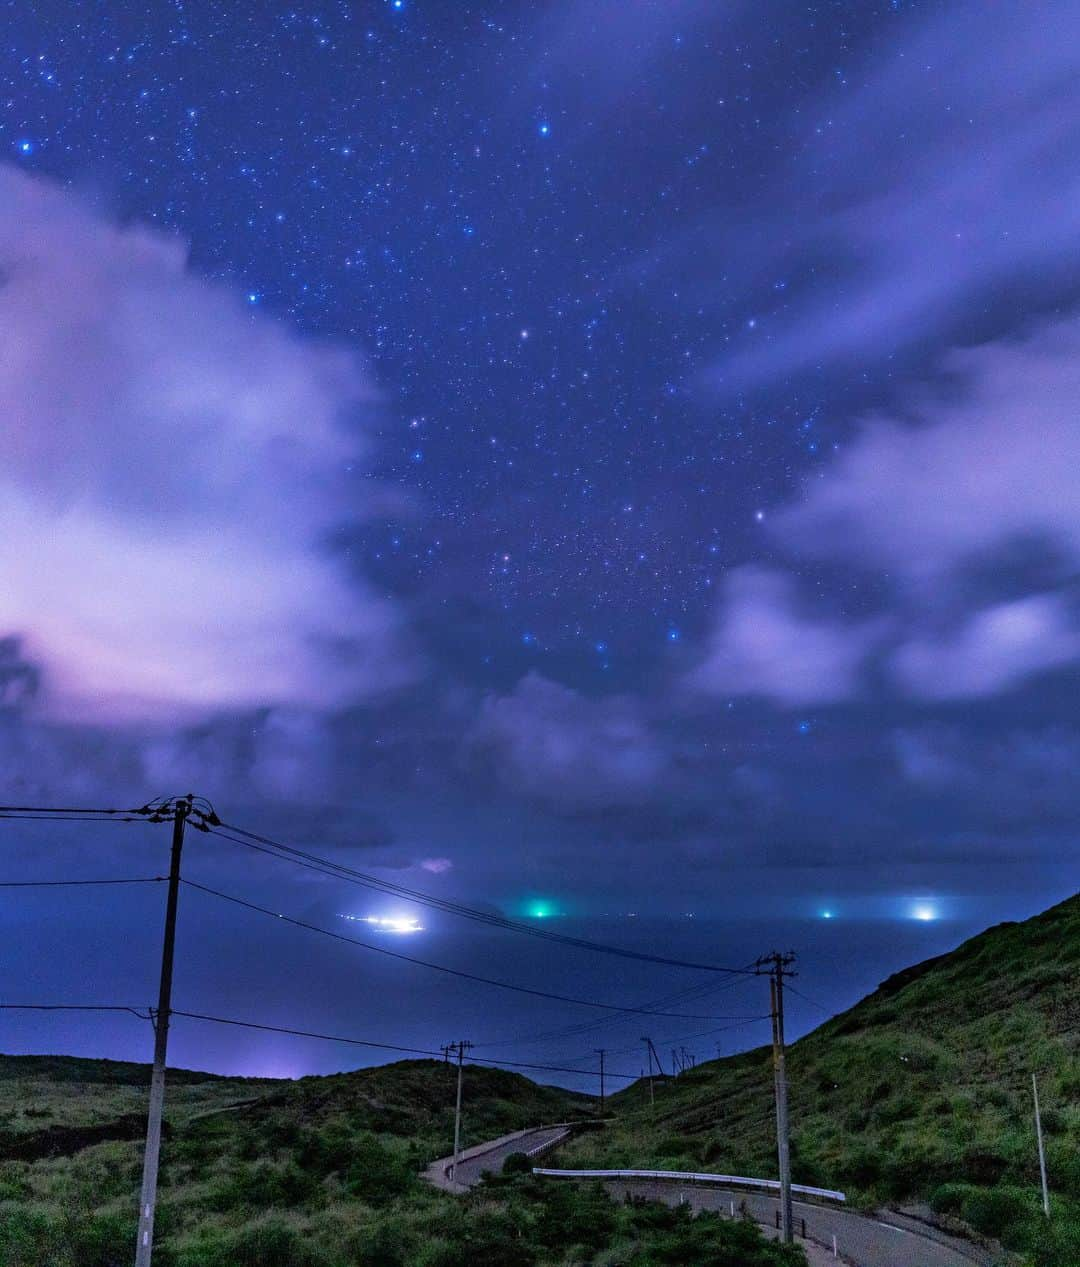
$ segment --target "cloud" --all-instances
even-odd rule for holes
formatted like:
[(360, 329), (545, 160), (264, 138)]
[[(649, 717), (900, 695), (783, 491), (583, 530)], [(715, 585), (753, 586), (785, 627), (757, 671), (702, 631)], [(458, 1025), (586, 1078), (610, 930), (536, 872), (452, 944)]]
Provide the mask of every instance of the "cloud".
[(793, 579), (780, 572), (747, 567), (732, 572), (704, 660), (691, 681), (710, 694), (760, 694), (786, 706), (850, 698), (859, 692), (861, 668), (879, 659), (896, 689), (923, 700), (993, 696), (1034, 675), (1080, 661), (1080, 634), (1069, 589), (1080, 566), (1080, 422), (1074, 404), (1080, 397), (1080, 321), (1073, 318), (1017, 340), (949, 354), (944, 362), (954, 381), (948, 391), (921, 394), (904, 417), (871, 416), (799, 501), (772, 514), (767, 531), (801, 569), (816, 565), (869, 572), (889, 593), (890, 610), (872, 621), (826, 620), (799, 608)]
[(880, 632), (875, 621), (852, 625), (807, 614), (799, 605), (794, 580), (781, 573), (747, 565), (730, 572), (726, 580), (724, 598), (702, 661), (690, 676), (690, 685), (712, 696), (760, 695), (787, 707), (817, 702), (833, 702), (850, 698), (858, 691), (861, 668)]
[(533, 672), (525, 676), (509, 695), (486, 697), (471, 736), (473, 749), (490, 757), (499, 776), (515, 790), (554, 809), (576, 812), (642, 802), (652, 795), (667, 766), (667, 757), (632, 698), (591, 699)]
[(960, 394), (913, 401), (913, 420), (872, 417), (801, 502), (773, 517), (770, 527), (780, 540), (801, 554), (843, 559), (886, 569), (913, 581), (941, 576), (976, 558), (1025, 538), (1046, 538), (1080, 562), (1080, 499), (1076, 495), (1080, 456), (1080, 425), (1074, 405), (1080, 394), (1080, 319), (1054, 324), (1022, 341), (993, 343), (947, 356), (945, 366), (963, 382)]
[(1012, 602), (1000, 604), (977, 611), (958, 631), (940, 638), (915, 638), (902, 645), (896, 652), (891, 665), (900, 683), (914, 696), (943, 699), (993, 695), (1034, 674), (1066, 665), (1080, 658), (1080, 634), (1075, 628), (1061, 595), (1036, 595)]
[(182, 243), (155, 230), (109, 223), (65, 190), (0, 168), (0, 499), (6, 546), (0, 566), (0, 626), (23, 635), (29, 652), (44, 669), (42, 700), (52, 711), (78, 718), (173, 715), (262, 704), (323, 707), (393, 686), (412, 672), (399, 611), (358, 581), (346, 581), (326, 555), (327, 539), (343, 521), (369, 511), (348, 492), (345, 467), (363, 457), (369, 443), (362, 425), (373, 409), (372, 383), (352, 350), (303, 340), (247, 303), (244, 296), (190, 273)]
[[(1019, 0), (1003, 0), (989, 19), (982, 3), (955, 3), (931, 18), (898, 21), (894, 38), (878, 43), (870, 56), (845, 68), (831, 94), (794, 114), (791, 125), (802, 140), (802, 158), (777, 177), (769, 200), (782, 211), (748, 242), (752, 255), (736, 263), (748, 294), (758, 297), (779, 278), (792, 280), (773, 316), (758, 299), (756, 328), (717, 367), (717, 378), (740, 389), (831, 365), (887, 361), (905, 348), (969, 324), (972, 306), (990, 310), (1011, 287), (1039, 280), (1050, 294), (1074, 291), (1080, 276), (1080, 176), (1073, 158), (1080, 140), (1080, 11), (1067, 0), (1031, 5)], [(722, 237), (726, 217), (721, 217), (714, 232)]]

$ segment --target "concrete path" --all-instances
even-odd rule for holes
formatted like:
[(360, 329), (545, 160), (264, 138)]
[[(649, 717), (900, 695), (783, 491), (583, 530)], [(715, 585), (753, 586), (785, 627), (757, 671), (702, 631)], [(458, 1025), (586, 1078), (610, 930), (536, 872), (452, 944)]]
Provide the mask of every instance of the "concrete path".
[[(992, 1258), (976, 1246), (927, 1229), (899, 1216), (891, 1223), (889, 1214), (866, 1215), (840, 1208), (796, 1201), (794, 1207), (798, 1243), (805, 1248), (811, 1267), (827, 1267), (842, 1262), (854, 1267), (986, 1267)], [(429, 1166), (424, 1177), (446, 1191), (464, 1192), (478, 1182), (485, 1170), (498, 1174), (508, 1156), (521, 1152), (538, 1158), (570, 1135), (572, 1127), (561, 1124), (517, 1132), (463, 1151), (455, 1183), (448, 1175), (454, 1158), (443, 1158)], [(613, 1180), (604, 1184), (617, 1200), (631, 1195), (674, 1204), (686, 1203), (696, 1210), (705, 1209), (738, 1214), (743, 1208), (770, 1235), (774, 1235), (777, 1198), (738, 1190), (679, 1184), (671, 1181)], [(835, 1235), (838, 1257), (831, 1252)], [(553, 1178), (552, 1183), (573, 1181)], [(806, 1240), (801, 1234), (805, 1220)]]

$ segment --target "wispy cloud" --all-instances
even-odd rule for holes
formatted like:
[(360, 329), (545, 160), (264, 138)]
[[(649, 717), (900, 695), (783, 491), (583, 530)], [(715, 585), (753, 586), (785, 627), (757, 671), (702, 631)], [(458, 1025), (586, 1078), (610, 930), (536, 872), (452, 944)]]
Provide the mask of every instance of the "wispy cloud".
[(365, 512), (348, 490), (347, 470), (367, 449), (364, 421), (373, 408), (373, 384), (352, 350), (302, 341), (279, 322), (260, 315), (241, 292), (202, 280), (187, 268), (184, 244), (153, 230), (109, 223), (65, 190), (0, 168), (0, 484), (5, 547), (0, 565), (1, 626), (22, 636), (44, 675), (44, 700), (53, 710), (91, 718), (277, 703), (322, 706), (398, 683), (410, 672), (398, 611), (382, 598), (341, 576), (326, 554), (327, 538), (343, 519)]

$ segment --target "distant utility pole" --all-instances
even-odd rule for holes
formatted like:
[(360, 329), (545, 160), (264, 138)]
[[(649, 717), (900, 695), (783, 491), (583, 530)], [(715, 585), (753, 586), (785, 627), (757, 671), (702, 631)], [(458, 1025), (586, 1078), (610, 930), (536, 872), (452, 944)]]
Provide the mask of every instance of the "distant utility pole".
[(172, 843), (158, 1003), (154, 1016), (155, 1042), (137, 1236), (135, 1267), (150, 1267), (151, 1262), (161, 1140), (161, 1129), (164, 1098), (168, 1035), (171, 1011), (171, 996), (181, 856), (186, 823), (193, 810), (193, 798), (190, 794), (162, 805), (154, 810), (149, 821), (173, 821)]
[(652, 1045), (651, 1040), (647, 1037), (642, 1037), (641, 1041), (646, 1045), (648, 1056), (648, 1074), (650, 1098), (650, 1105), (651, 1109), (655, 1109), (655, 1095), (654, 1091)]
[(788, 1113), (788, 1091), (785, 1050), (783, 986), (784, 978), (795, 974), (790, 968), (795, 959), (794, 953), (782, 954), (774, 952), (759, 960), (756, 966), (758, 973), (770, 975), (770, 990), (773, 1048), (774, 1084), (780, 1188), (780, 1217), (781, 1237), (784, 1243), (793, 1243), (793, 1227), (790, 1154), (790, 1131)]
[(1037, 1081), (1034, 1071), (1032, 1077), (1034, 1104), (1034, 1111), (1038, 1150), (1044, 1215), (1048, 1218), (1050, 1217), (1050, 1204), (1048, 1188), (1047, 1173)]
[(451, 1178), (456, 1181), (457, 1171), (460, 1158), (460, 1137), (462, 1102), (463, 1070), (463, 1061), (465, 1052), (473, 1047), (473, 1043), (460, 1039), (456, 1044), (450, 1044), (448, 1050), (456, 1052), (457, 1058), (457, 1082), (454, 1139), (454, 1158)]
[(599, 1057), (600, 1095), (600, 1109), (602, 1115), (605, 1110), (605, 1057), (606, 1053), (605, 1049), (595, 1049)]

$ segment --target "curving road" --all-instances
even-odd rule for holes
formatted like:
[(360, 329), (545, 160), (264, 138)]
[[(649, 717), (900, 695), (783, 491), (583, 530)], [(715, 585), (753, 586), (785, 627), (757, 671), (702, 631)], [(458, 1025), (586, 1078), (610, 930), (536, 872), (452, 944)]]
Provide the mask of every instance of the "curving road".
[[(858, 1267), (971, 1267), (990, 1263), (992, 1259), (977, 1248), (949, 1238), (925, 1235), (918, 1231), (886, 1222), (881, 1218), (795, 1200), (793, 1204), (796, 1229), (801, 1233), (804, 1218), (808, 1239), (830, 1248), (835, 1235), (839, 1254)], [(752, 1218), (766, 1226), (773, 1226), (779, 1205), (777, 1198), (743, 1191), (683, 1186), (668, 1182), (612, 1181), (605, 1186), (618, 1198), (628, 1194), (676, 1204), (684, 1199), (694, 1209), (729, 1211), (733, 1205), (737, 1212), (743, 1202)]]
[(462, 1152), (456, 1180), (450, 1177), (454, 1157), (445, 1157), (430, 1164), (424, 1174), (429, 1182), (448, 1191), (463, 1191), (477, 1183), (485, 1171), (499, 1173), (508, 1157), (516, 1152), (538, 1156), (571, 1134), (571, 1128), (565, 1124), (519, 1131)]
[[(805, 1218), (808, 1250), (814, 1263), (841, 1261), (860, 1267), (985, 1267), (992, 1262), (992, 1257), (975, 1246), (935, 1232), (925, 1232), (910, 1220), (885, 1221), (888, 1216), (867, 1215), (796, 1200), (794, 1206), (796, 1229), (800, 1232)], [(773, 1227), (779, 1202), (774, 1197), (737, 1190), (653, 1180), (608, 1180), (605, 1186), (618, 1200), (629, 1194), (671, 1204), (687, 1203), (691, 1208), (738, 1212), (744, 1203), (747, 1213), (766, 1228)], [(571, 1132), (566, 1125), (519, 1132), (469, 1150), (461, 1159), (456, 1184), (446, 1177), (453, 1158), (444, 1158), (428, 1167), (428, 1180), (450, 1190), (462, 1191), (478, 1182), (484, 1171), (498, 1172), (511, 1153), (547, 1152)], [(833, 1260), (831, 1249), (835, 1235), (840, 1260)]]

